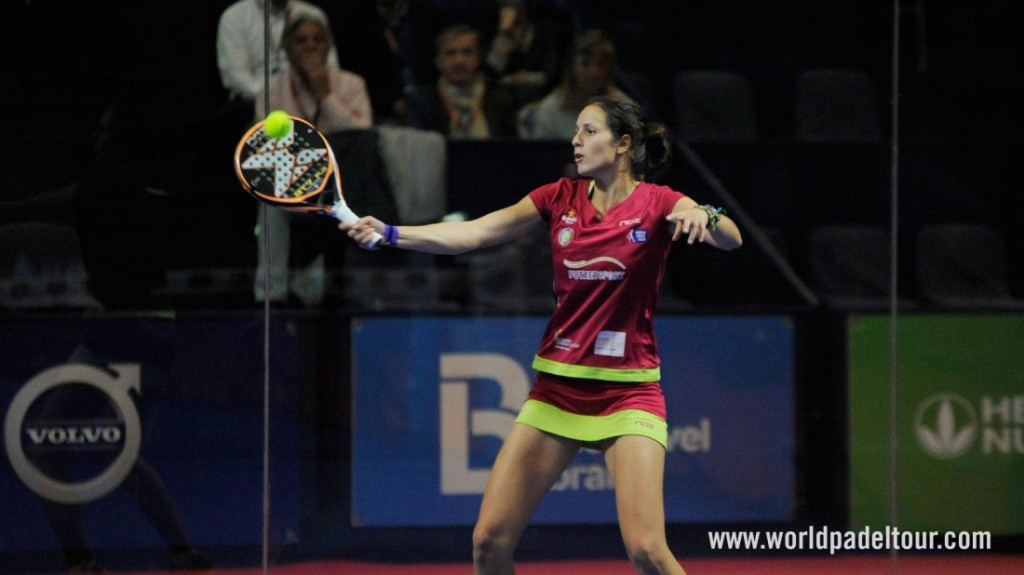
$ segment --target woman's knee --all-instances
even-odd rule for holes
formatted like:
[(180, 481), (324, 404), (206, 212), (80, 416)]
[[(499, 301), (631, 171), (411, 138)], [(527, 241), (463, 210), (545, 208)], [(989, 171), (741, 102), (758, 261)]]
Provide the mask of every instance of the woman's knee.
[(660, 568), (666, 561), (674, 560), (665, 541), (655, 537), (637, 537), (625, 539), (627, 555), (639, 573), (658, 573), (662, 572)]
[(513, 543), (511, 534), (504, 530), (496, 527), (484, 525), (478, 523), (474, 529), (472, 538), (474, 559), (478, 562), (511, 556)]

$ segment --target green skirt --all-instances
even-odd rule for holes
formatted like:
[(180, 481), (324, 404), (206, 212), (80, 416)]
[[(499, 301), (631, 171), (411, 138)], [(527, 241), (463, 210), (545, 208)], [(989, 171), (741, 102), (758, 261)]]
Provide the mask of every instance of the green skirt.
[(665, 420), (649, 412), (637, 409), (627, 409), (604, 415), (584, 415), (572, 413), (535, 399), (528, 399), (518, 415), (516, 421), (555, 435), (584, 442), (589, 447), (597, 447), (603, 440), (628, 435), (637, 435), (651, 438), (663, 446), (667, 447), (667, 424)]

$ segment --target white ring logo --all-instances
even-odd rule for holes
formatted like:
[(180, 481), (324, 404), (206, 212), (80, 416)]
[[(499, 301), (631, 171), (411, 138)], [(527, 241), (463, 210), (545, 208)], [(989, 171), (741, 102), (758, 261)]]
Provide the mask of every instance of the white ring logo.
[[(141, 427), (138, 412), (128, 393), (129, 388), (140, 390), (140, 364), (111, 364), (110, 368), (118, 373), (118, 378), (99, 368), (83, 364), (67, 364), (46, 369), (35, 376), (22, 387), (13, 398), (6, 414), (4, 429), (5, 446), (13, 468), (24, 484), (41, 497), (58, 503), (81, 504), (96, 500), (114, 490), (124, 479), (136, 463), (141, 441)], [(124, 441), (122, 451), (103, 472), (88, 480), (78, 483), (72, 483), (56, 480), (45, 474), (26, 457), (22, 445), (22, 427), (28, 410), (38, 397), (53, 388), (74, 383), (84, 384), (97, 388), (106, 395), (116, 408), (124, 427)]]
[(917, 408), (914, 420), (915, 432), (918, 442), (927, 453), (938, 459), (951, 459), (963, 455), (973, 444), (978, 434), (978, 418), (973, 406), (961, 396), (950, 393), (939, 393), (926, 398)]
[(607, 262), (614, 264), (621, 269), (625, 270), (626, 266), (621, 262), (613, 257), (605, 256), (598, 257), (588, 260), (573, 261), (567, 260), (563, 260), (563, 264), (570, 269), (580, 269), (596, 263)]

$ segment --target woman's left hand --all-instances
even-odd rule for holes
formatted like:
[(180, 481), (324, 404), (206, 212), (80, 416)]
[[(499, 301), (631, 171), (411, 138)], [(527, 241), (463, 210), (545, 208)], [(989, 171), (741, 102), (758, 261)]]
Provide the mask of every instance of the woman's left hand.
[(703, 244), (709, 233), (707, 227), (709, 215), (705, 210), (695, 207), (690, 209), (674, 212), (666, 216), (666, 220), (670, 222), (674, 227), (672, 237), (672, 241), (677, 241), (681, 236), (686, 235), (688, 244), (692, 244), (696, 241)]

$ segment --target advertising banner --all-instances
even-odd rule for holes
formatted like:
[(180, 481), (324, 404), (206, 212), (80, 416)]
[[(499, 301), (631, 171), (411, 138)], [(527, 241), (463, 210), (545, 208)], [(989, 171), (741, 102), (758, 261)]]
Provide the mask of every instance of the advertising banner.
[[(156, 548), (168, 544), (161, 538), (179, 521), (194, 546), (251, 546), (261, 544), (263, 455), (263, 322), (251, 316), (177, 319), (157, 315), (85, 320), (74, 314), (0, 320), (0, 402), (4, 447), (0, 463), (0, 551), (50, 550), (84, 532), (87, 544), (96, 548)], [(299, 524), (298, 407), (297, 328), (279, 321), (271, 326), (274, 357), (272, 379), (271, 461), (274, 537), (281, 540)]]
[[(353, 322), (353, 434), (352, 523), (357, 526), (430, 526), (473, 525), (493, 459), (533, 384), (531, 363), (547, 319), (532, 317), (475, 317), (471, 318), (362, 318)], [(783, 520), (794, 510), (793, 327), (788, 317), (682, 317), (658, 319), (656, 325), (662, 358), (662, 385), (667, 401), (669, 433), (665, 483), (666, 514), (668, 522), (765, 521)], [(600, 453), (584, 449), (561, 476), (534, 515), (535, 524), (614, 523), (616, 519), (612, 482)]]
[[(905, 530), (986, 530), (996, 534), (1024, 534), (1024, 385), (1024, 315), (957, 315), (903, 315), (898, 320), (897, 423), (897, 492), (899, 527)], [(849, 366), (850, 487), (852, 528), (890, 524), (889, 504), (890, 335), (889, 316), (851, 316), (848, 326)]]

